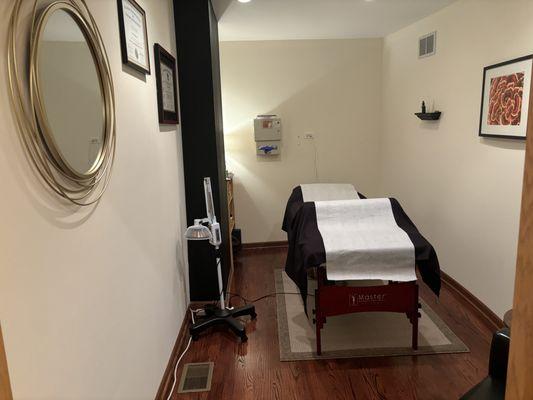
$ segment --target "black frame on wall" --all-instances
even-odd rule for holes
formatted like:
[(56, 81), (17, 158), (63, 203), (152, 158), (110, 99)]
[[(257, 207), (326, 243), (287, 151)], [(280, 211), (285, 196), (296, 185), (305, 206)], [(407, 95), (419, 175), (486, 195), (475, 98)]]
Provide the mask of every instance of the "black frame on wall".
[[(158, 115), (160, 124), (179, 124), (179, 119), (177, 95), (176, 81), (177, 83), (176, 62), (175, 58), (160, 45), (157, 42), (154, 46), (155, 70), (157, 89)], [(161, 68), (162, 63), (172, 70), (172, 82), (174, 97), (173, 99), (175, 112), (168, 111), (164, 109), (163, 90), (163, 80)]]
[[(203, 186), (203, 177), (211, 177), (212, 182), (215, 211), (221, 225), (222, 243), (220, 251), (224, 286), (226, 291), (230, 270), (230, 245), (225, 166), (219, 58), (218, 25), (210, 0), (174, 0), (174, 11), (176, 35), (177, 55), (183, 153), (187, 220), (188, 225), (192, 225), (195, 218), (203, 218), (206, 214)], [(219, 297), (215, 253), (214, 249), (205, 241), (188, 241), (190, 294), (192, 301), (215, 300)]]
[[(526, 136), (507, 135), (487, 133), (483, 133), (483, 115), (488, 111), (484, 108), (489, 106), (488, 104), (484, 104), (485, 96), (485, 89), (487, 81), (487, 71), (510, 65), (524, 61), (533, 61), (533, 54), (524, 56), (503, 62), (484, 67), (483, 71), (483, 75), (481, 99), (481, 103), (479, 125), (479, 131), (478, 133), (479, 137), (487, 138), (504, 139), (511, 139), (526, 140)], [(529, 96), (533, 95), (533, 82), (530, 81)], [(526, 107), (527, 111), (529, 108), (529, 102), (522, 104), (522, 107)], [(523, 122), (526, 127), (527, 125), (527, 120)], [(528, 112), (526, 112), (525, 116), (528, 116)]]
[[(151, 74), (149, 42), (147, 28), (146, 11), (134, 0), (117, 0), (118, 15), (119, 21), (119, 28), (121, 48), (122, 63), (142, 73), (150, 75)], [(128, 53), (126, 32), (124, 20), (123, 1), (129, 2), (142, 16), (144, 24), (144, 29), (146, 53), (147, 65), (145, 66), (138, 64), (129, 59)]]

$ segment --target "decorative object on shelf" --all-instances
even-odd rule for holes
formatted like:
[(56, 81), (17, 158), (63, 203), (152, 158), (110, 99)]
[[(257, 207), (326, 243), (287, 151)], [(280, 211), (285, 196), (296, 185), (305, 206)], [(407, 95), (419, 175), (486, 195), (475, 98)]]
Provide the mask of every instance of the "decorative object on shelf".
[[(94, 19), (84, 0), (36, 1), (15, 0), (9, 24), (8, 37), (8, 68), (10, 95), (21, 141), (33, 166), (46, 185), (57, 195), (79, 206), (85, 206), (95, 203), (103, 194), (109, 181), (114, 160), (116, 139), (114, 90), (111, 70), (102, 38)], [(27, 2), (34, 8), (28, 23), (20, 14)], [(16, 42), (27, 35), (29, 37), (26, 48), (21, 52)]]
[(155, 70), (157, 85), (157, 95), (159, 120), (160, 124), (179, 124), (178, 112), (177, 89), (176, 84), (177, 80), (176, 71), (176, 61), (174, 57), (161, 46), (157, 42), (154, 46), (155, 64)]
[(432, 121), (440, 119), (441, 113), (440, 111), (428, 112), (426, 106), (425, 101), (422, 101), (421, 109), (421, 113), (415, 113), (415, 114), (419, 119), (427, 121)]
[(526, 139), (529, 99), (531, 89), (531, 77), (533, 61), (533, 54), (490, 66), (484, 68), (479, 136), (486, 137), (503, 138)]
[(127, 65), (145, 74), (150, 74), (150, 64), (148, 40), (147, 30), (146, 13), (135, 0), (117, 0), (119, 21), (121, 48), (122, 60), (123, 64)]

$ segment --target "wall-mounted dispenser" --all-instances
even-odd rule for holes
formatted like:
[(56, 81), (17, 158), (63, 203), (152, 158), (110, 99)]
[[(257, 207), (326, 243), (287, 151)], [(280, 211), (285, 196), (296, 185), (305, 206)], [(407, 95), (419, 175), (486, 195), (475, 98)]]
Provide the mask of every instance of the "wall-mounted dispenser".
[(256, 143), (256, 151), (257, 155), (269, 156), (274, 155), (280, 155), (281, 139), (281, 118), (275, 115), (258, 115), (254, 120), (254, 135)]

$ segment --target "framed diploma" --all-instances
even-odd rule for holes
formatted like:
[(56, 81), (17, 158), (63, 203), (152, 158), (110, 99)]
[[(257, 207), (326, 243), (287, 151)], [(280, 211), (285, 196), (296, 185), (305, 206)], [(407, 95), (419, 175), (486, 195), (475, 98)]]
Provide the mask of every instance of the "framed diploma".
[(176, 84), (177, 80), (176, 69), (176, 61), (174, 57), (161, 46), (157, 42), (154, 46), (155, 62), (155, 70), (157, 86), (157, 91), (158, 111), (160, 124), (179, 124), (178, 111), (177, 93)]
[(137, 4), (135, 0), (117, 0), (119, 21), (122, 59), (123, 63), (143, 73), (150, 74), (150, 65), (148, 41), (146, 17), (145, 11)]

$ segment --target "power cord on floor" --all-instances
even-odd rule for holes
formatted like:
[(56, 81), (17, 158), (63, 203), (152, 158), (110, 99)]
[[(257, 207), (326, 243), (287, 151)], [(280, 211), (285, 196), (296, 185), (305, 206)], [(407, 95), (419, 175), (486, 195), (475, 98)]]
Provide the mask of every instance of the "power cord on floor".
[[(237, 297), (243, 300), (247, 304), (251, 303), (255, 303), (264, 299), (278, 295), (301, 295), (300, 293), (294, 292), (277, 292), (268, 294), (252, 300), (247, 299), (239, 294), (227, 292), (230, 296), (230, 303), (233, 298)], [(173, 383), (167, 399), (170, 400), (175, 389), (177, 381), (177, 371), (180, 363), (182, 359), (186, 353), (189, 349), (192, 342), (192, 336), (190, 336), (187, 345), (185, 349), (181, 354), (175, 366), (173, 376)], [(195, 320), (194, 314), (200, 311), (204, 311), (204, 309), (198, 309), (194, 310), (190, 309), (189, 310), (191, 314), (191, 319), (194, 326)], [(307, 296), (313, 297), (315, 296), (311, 294), (307, 294)], [(215, 303), (218, 304), (219, 302)]]
[[(175, 388), (177, 381), (177, 373), (178, 367), (182, 359), (186, 353), (189, 349), (192, 342), (192, 336), (190, 336), (187, 345), (185, 349), (179, 357), (174, 369), (173, 378), (173, 383), (171, 389), (167, 398), (167, 400), (170, 400), (175, 389)], [(195, 322), (194, 313), (199, 311), (200, 310), (195, 310), (189, 309), (190, 312), (193, 326)]]
[[(236, 297), (239, 298), (244, 301), (245, 304), (254, 303), (255, 303), (264, 299), (276, 296), (277, 295), (300, 295), (301, 297), (301, 293), (297, 292), (276, 292), (268, 294), (252, 300), (247, 299), (241, 295), (240, 294), (228, 292), (230, 296), (230, 300)], [(315, 296), (311, 294), (307, 294), (308, 297), (315, 297)]]

